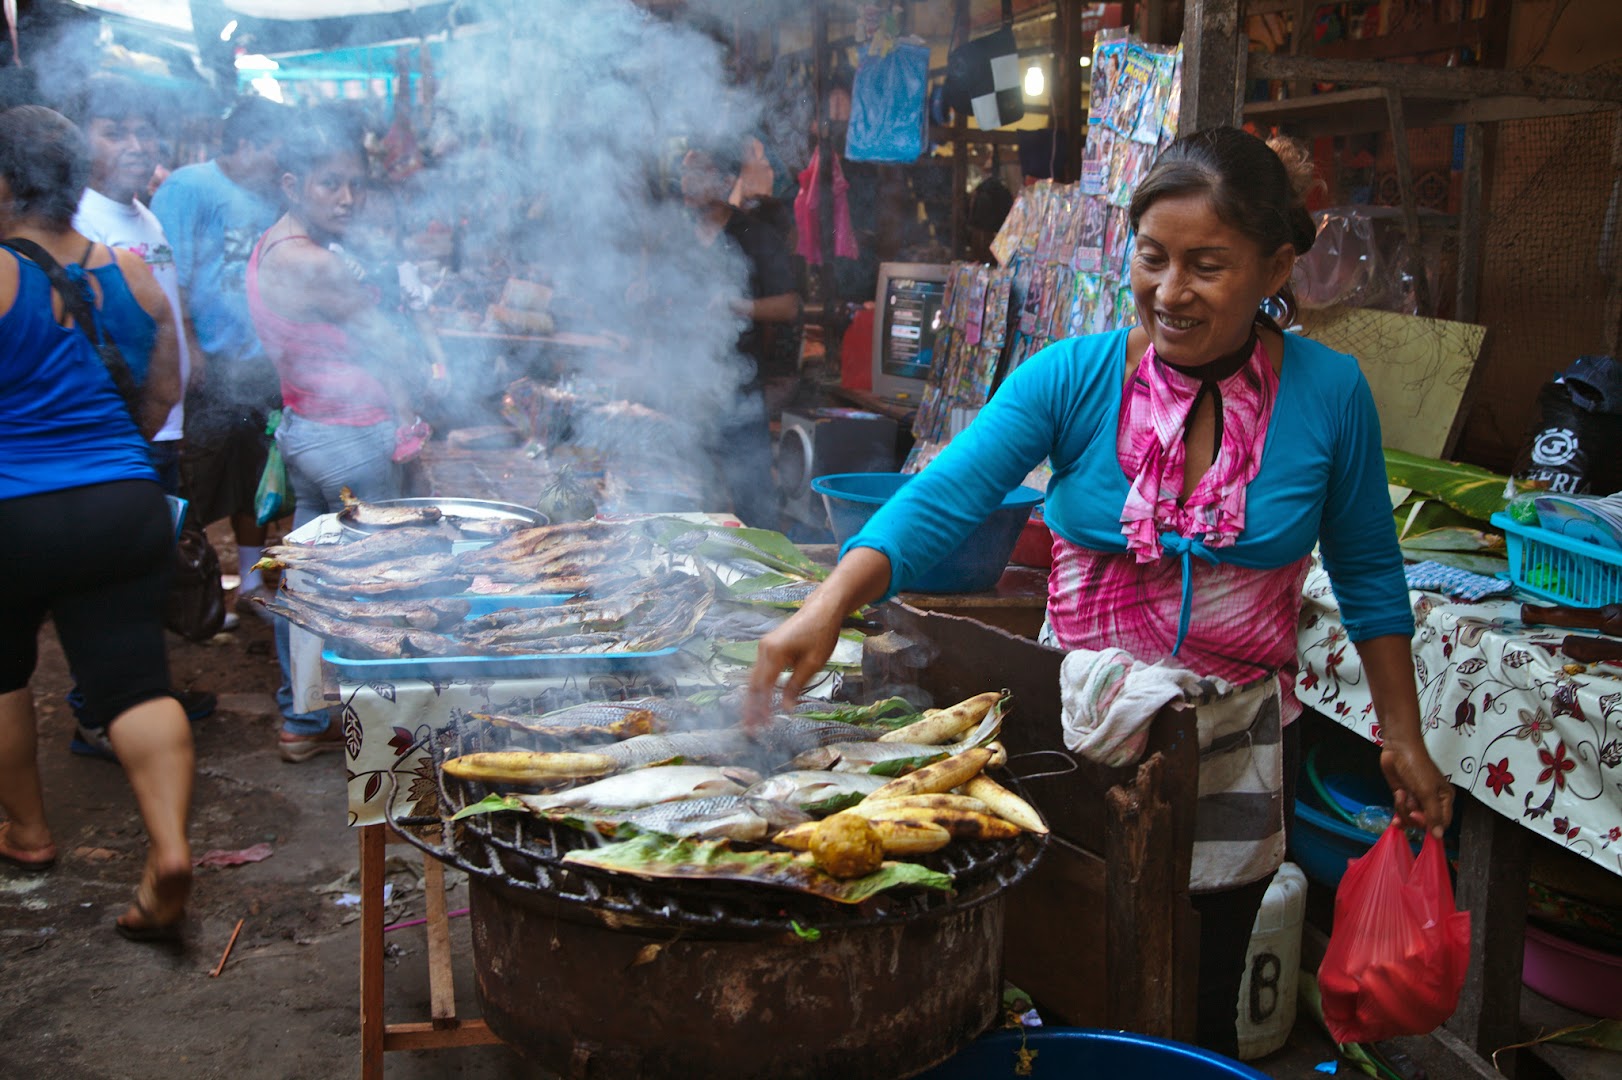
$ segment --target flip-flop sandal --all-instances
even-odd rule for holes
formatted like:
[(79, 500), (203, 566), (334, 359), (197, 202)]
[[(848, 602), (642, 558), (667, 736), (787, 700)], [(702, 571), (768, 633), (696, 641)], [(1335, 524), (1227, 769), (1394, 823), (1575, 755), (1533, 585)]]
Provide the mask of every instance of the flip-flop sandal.
[[(57, 862), (57, 855), (54, 847), (48, 849), (51, 853), (43, 858), (28, 858), (23, 856), (20, 849), (9, 848), (0, 839), (0, 864), (8, 865), (29, 873), (40, 873), (50, 870)], [(9, 826), (4, 831), (9, 833)]]
[(181, 928), (185, 918), (184, 912), (169, 923), (157, 923), (152, 913), (140, 899), (136, 898), (133, 902), (136, 911), (145, 921), (145, 925), (133, 925), (125, 923), (122, 916), (114, 924), (118, 933), (127, 940), (140, 943), (160, 943), (178, 941), (181, 936)]

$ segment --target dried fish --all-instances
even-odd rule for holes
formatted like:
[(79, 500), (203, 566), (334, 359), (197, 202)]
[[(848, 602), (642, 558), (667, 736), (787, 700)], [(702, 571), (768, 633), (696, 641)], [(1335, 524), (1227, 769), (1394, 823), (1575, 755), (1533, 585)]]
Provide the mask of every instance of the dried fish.
[(446, 598), (394, 601), (345, 601), (306, 592), (284, 594), (284, 600), (348, 622), (429, 630), (441, 630), (462, 626), (472, 604), (465, 600)]
[(383, 506), (364, 502), (355, 498), (349, 487), (342, 487), (339, 492), (345, 508), (339, 514), (341, 520), (354, 526), (384, 528), (427, 525), (440, 521), (444, 514), (438, 507), (425, 505), (395, 506)]
[(383, 658), (390, 659), (424, 656), (454, 656), (465, 648), (453, 639), (424, 630), (379, 627), (344, 621), (304, 605), (279, 600), (267, 601), (254, 596), (251, 601), (258, 603), (273, 614), (280, 616), (324, 638), (343, 642), (345, 654), (358, 658)]

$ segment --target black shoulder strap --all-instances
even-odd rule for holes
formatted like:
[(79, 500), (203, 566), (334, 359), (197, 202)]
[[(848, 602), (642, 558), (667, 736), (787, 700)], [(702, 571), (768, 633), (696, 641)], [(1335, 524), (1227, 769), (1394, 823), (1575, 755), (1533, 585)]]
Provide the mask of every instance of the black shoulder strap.
[[(63, 299), (66, 310), (96, 350), (133, 418), (137, 416), (139, 389), (121, 352), (109, 336), (103, 333), (85, 289), (75, 282), (45, 248), (30, 240), (14, 237), (0, 242), (5, 247), (30, 260), (45, 272), (53, 288)], [(87, 250), (86, 257), (94, 247), (93, 243)]]

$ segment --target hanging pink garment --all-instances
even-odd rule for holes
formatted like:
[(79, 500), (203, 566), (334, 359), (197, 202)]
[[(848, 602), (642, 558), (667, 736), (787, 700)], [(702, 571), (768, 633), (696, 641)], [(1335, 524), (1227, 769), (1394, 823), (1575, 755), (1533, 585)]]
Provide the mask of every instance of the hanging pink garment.
[[(818, 178), (820, 147), (812, 156), (806, 168), (798, 175), (799, 191), (795, 199), (794, 208), (797, 231), (797, 253), (811, 265), (819, 265), (822, 261), (819, 218), (820, 196)], [(851, 223), (847, 193), (849, 187), (835, 154), (833, 179), (835, 256), (854, 260), (859, 254)]]

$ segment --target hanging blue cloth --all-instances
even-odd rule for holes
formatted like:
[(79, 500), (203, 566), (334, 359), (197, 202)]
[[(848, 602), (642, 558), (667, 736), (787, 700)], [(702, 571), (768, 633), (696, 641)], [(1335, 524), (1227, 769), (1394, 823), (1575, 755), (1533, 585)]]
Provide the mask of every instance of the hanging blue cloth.
[(883, 57), (864, 53), (853, 81), (851, 110), (846, 139), (846, 158), (855, 161), (910, 163), (923, 154), (926, 144), (925, 105), (930, 53), (925, 45), (900, 41)]

